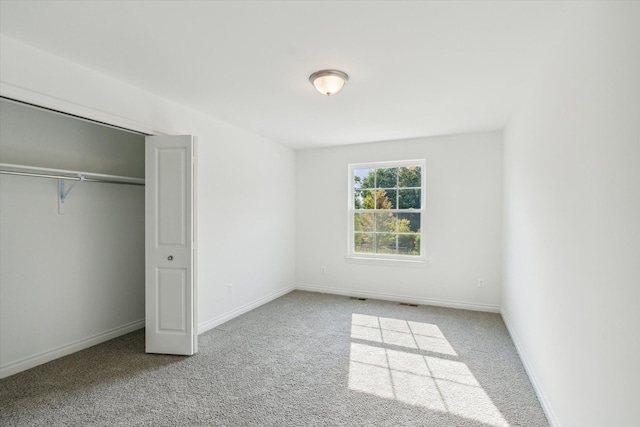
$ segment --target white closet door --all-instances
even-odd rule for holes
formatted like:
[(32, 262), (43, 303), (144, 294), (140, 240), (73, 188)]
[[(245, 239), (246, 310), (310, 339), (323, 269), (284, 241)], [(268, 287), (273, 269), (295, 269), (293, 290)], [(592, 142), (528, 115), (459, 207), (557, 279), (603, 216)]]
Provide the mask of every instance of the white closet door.
[(146, 138), (145, 196), (146, 218), (146, 353), (191, 355), (197, 352), (196, 294), (194, 272), (194, 136), (152, 136)]

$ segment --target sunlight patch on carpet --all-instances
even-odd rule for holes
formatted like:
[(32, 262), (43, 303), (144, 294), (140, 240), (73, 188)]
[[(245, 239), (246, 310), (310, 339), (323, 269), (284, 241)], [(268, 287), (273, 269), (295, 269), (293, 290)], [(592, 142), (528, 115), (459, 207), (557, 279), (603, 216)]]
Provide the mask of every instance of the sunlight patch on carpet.
[[(351, 338), (357, 340), (351, 343), (350, 354), (349, 389), (438, 411), (450, 413), (496, 427), (509, 426), (506, 421), (466, 364), (455, 360), (425, 354), (421, 351), (452, 356), (458, 356), (437, 325), (353, 313), (352, 318)], [(411, 351), (402, 351), (403, 347)]]
[(453, 356), (457, 356), (457, 354), (440, 330), (437, 325), (366, 315), (354, 313), (352, 316), (351, 338), (366, 340), (374, 342), (387, 344), (439, 353)]

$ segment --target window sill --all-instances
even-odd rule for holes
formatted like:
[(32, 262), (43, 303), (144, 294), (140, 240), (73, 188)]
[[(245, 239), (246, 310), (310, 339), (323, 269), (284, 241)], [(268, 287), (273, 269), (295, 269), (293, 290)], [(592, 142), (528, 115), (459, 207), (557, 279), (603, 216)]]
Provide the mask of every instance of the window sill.
[(382, 265), (390, 266), (407, 267), (423, 268), (427, 266), (428, 260), (425, 258), (420, 257), (414, 260), (408, 259), (377, 258), (369, 257), (349, 256), (345, 256), (345, 261), (348, 263), (359, 264)]

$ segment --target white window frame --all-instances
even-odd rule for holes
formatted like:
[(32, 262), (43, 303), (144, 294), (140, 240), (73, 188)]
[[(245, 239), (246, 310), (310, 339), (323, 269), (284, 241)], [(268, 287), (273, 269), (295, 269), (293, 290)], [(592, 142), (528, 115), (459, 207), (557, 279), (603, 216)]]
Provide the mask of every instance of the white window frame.
[[(381, 263), (396, 262), (403, 263), (409, 263), (413, 262), (422, 263), (426, 262), (425, 249), (425, 188), (426, 190), (425, 169), (426, 163), (425, 159), (412, 160), (360, 163), (349, 164), (347, 180), (348, 184), (348, 212), (347, 261), (359, 261)], [(420, 209), (394, 209), (389, 211), (400, 213), (420, 213), (420, 255), (367, 254), (354, 251), (354, 223), (355, 213), (365, 213), (370, 212), (374, 214), (375, 210), (355, 209), (354, 190), (354, 171), (358, 169), (380, 169), (406, 167), (408, 166), (419, 166), (421, 170), (421, 204)]]

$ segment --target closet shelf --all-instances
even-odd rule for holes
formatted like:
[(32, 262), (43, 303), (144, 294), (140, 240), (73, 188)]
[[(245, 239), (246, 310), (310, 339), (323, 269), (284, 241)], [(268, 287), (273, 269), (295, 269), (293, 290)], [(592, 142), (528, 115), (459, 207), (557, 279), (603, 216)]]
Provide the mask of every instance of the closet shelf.
[(0, 173), (4, 174), (28, 176), (57, 179), (90, 182), (97, 182), (118, 184), (139, 185), (145, 185), (145, 180), (141, 178), (130, 177), (114, 175), (56, 169), (12, 164), (0, 163)]

